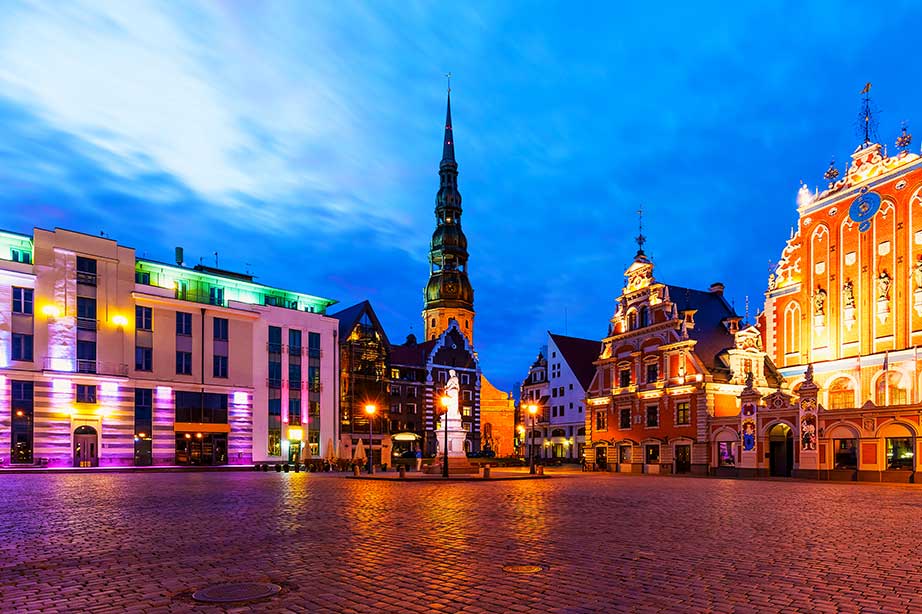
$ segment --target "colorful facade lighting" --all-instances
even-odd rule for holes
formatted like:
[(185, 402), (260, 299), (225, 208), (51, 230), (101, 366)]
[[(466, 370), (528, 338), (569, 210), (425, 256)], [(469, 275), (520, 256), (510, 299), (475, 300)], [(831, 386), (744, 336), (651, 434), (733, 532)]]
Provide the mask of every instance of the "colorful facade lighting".
[(54, 379), (52, 384), (53, 392), (57, 394), (63, 394), (71, 392), (71, 381), (66, 379)]
[(119, 384), (115, 382), (103, 382), (100, 384), (100, 388), (103, 395), (108, 396), (116, 396), (119, 390)]
[(303, 430), (300, 428), (293, 427), (288, 429), (288, 436), (289, 440), (294, 441), (301, 441), (303, 437)]
[(248, 393), (244, 391), (237, 391), (233, 393), (233, 405), (246, 405), (248, 401)]
[(172, 388), (167, 386), (156, 386), (156, 396), (159, 401), (169, 401), (172, 397)]

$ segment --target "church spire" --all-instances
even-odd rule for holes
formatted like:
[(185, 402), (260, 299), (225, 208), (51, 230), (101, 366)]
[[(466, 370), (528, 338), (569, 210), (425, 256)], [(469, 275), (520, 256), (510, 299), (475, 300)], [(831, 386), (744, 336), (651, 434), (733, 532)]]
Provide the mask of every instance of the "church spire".
[(455, 319), (464, 334), (472, 341), (473, 315), (473, 290), (468, 277), (467, 263), (468, 259), (467, 240), (461, 226), (462, 201), (458, 186), (458, 166), (455, 158), (450, 101), (450, 81), (449, 83), (442, 159), (439, 165), (440, 186), (436, 198), (435, 216), (437, 224), (430, 243), (430, 277), (424, 292), (425, 304), (423, 315), (427, 340), (437, 337), (447, 328), (450, 320)]
[(451, 105), (450, 94), (451, 90), (450, 83), (451, 73), (449, 72), (446, 76), (448, 80), (447, 106), (443, 144), (443, 153), (440, 167), (447, 163), (456, 164), (455, 157), (453, 137), (451, 113)]

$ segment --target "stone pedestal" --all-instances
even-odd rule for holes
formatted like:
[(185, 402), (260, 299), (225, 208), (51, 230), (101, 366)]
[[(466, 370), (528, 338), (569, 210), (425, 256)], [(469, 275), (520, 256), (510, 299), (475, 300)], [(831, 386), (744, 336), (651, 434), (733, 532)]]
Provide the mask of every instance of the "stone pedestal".
[(464, 446), (467, 432), (463, 429), (460, 414), (452, 415), (452, 411), (447, 413), (439, 423), (435, 433), (438, 445), (438, 454), (436, 460), (426, 468), (426, 473), (441, 473), (444, 454), (446, 421), (447, 419), (448, 461), (449, 475), (466, 474), (475, 474), (479, 473), (478, 467), (471, 464), (467, 458)]

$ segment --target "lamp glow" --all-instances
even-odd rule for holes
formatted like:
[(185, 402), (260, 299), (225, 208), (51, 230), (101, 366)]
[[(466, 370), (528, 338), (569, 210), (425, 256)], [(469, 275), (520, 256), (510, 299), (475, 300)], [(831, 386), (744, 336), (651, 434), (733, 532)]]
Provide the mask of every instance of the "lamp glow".
[(295, 428), (293, 427), (288, 429), (288, 434), (289, 440), (296, 441), (301, 441), (303, 437), (303, 430), (300, 428)]
[(50, 318), (56, 318), (60, 316), (60, 312), (59, 308), (55, 305), (48, 304), (50, 305), (45, 305), (42, 309), (42, 314)]
[(247, 392), (241, 391), (237, 391), (233, 393), (233, 405), (245, 405), (248, 400), (248, 396)]
[(128, 322), (127, 318), (123, 315), (119, 314), (120, 315), (115, 315), (112, 319), (113, 324), (117, 326), (122, 327), (127, 326)]
[(366, 404), (364, 410), (365, 408), (365, 412), (369, 415), (373, 415), (376, 411), (376, 406), (372, 404)]

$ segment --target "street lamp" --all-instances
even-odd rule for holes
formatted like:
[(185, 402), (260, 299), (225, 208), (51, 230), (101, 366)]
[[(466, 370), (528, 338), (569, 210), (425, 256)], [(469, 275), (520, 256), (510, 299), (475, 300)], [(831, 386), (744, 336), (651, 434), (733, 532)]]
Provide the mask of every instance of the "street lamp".
[(534, 453), (535, 443), (534, 439), (535, 435), (535, 418), (538, 410), (538, 406), (534, 404), (528, 404), (527, 409), (532, 418), (531, 443), (529, 457), (530, 474), (535, 474), (536, 472), (534, 460)]
[(369, 447), (368, 470), (369, 475), (373, 473), (373, 446), (372, 441), (373, 433), (372, 428), (373, 424), (372, 419), (376, 411), (376, 406), (373, 404), (367, 404), (365, 407), (365, 411), (368, 416), (369, 428)]
[(442, 477), (449, 478), (448, 459), (448, 409), (451, 399), (446, 395), (441, 396), (441, 403), (444, 409), (443, 419), (444, 431), (443, 460)]

